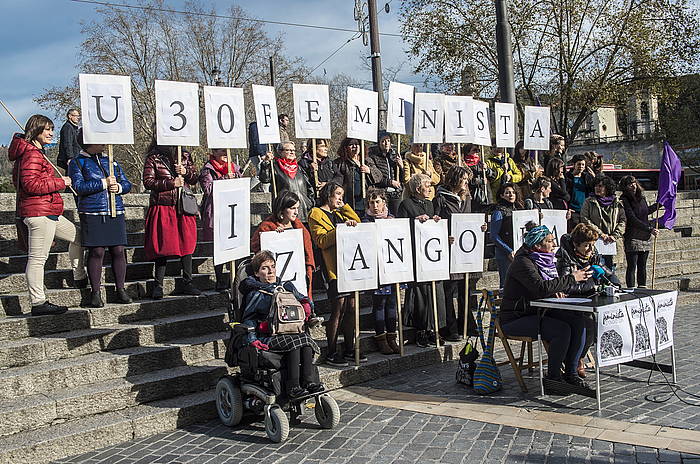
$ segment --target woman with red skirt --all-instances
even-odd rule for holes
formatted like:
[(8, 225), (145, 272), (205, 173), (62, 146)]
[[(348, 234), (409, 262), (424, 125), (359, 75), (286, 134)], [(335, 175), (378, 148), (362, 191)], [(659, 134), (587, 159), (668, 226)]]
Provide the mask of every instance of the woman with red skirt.
[(180, 257), (183, 279), (180, 285), (176, 285), (175, 294), (198, 295), (202, 292), (192, 284), (192, 255), (196, 247), (197, 237), (196, 215), (179, 214), (177, 207), (178, 194), (183, 186), (197, 184), (198, 176), (189, 153), (182, 151), (181, 163), (177, 165), (177, 148), (172, 146), (159, 146), (153, 141), (149, 149), (143, 172), (143, 183), (145, 188), (151, 191), (145, 227), (144, 251), (147, 259), (155, 261), (154, 275), (156, 283), (151, 294), (152, 299), (161, 299), (163, 295), (163, 283), (168, 257)]

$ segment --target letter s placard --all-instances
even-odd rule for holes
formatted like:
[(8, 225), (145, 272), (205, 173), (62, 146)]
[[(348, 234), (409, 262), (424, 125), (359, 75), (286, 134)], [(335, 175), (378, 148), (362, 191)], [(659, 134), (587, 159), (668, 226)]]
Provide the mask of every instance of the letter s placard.
[(85, 143), (92, 144), (134, 144), (131, 85), (131, 80), (129, 76), (104, 75), (92, 74), (79, 74), (81, 107), (83, 118), (83, 135)]
[(184, 146), (199, 146), (199, 107), (198, 84), (192, 83), (156, 80), (155, 85), (156, 113), (156, 129), (157, 143), (161, 145)]
[(245, 119), (244, 97), (243, 88), (204, 86), (205, 111), (207, 134), (207, 143), (209, 148), (247, 148), (247, 141), (246, 137), (247, 127)]

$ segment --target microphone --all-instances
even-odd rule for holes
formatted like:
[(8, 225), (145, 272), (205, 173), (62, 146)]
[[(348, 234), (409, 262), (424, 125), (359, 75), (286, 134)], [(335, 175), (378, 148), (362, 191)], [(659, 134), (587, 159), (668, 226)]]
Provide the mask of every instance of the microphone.
[(592, 277), (597, 280), (604, 284), (612, 286), (619, 289), (621, 286), (612, 282), (607, 278), (605, 269), (599, 265), (591, 265), (590, 268), (593, 273)]

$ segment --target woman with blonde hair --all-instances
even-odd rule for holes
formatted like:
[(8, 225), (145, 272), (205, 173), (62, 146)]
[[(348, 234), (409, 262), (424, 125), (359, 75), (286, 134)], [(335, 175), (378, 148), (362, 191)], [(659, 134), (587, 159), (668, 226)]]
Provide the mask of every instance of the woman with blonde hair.
[[(432, 161), (429, 156), (423, 150), (422, 144), (413, 143), (411, 147), (410, 151), (405, 154), (404, 171), (404, 182), (406, 185), (415, 174), (423, 174), (427, 176), (430, 181), (430, 187), (428, 193), (427, 199), (432, 200), (435, 196), (436, 188), (441, 179), (439, 174), (435, 169)], [(412, 197), (412, 193), (405, 189), (405, 197)]]

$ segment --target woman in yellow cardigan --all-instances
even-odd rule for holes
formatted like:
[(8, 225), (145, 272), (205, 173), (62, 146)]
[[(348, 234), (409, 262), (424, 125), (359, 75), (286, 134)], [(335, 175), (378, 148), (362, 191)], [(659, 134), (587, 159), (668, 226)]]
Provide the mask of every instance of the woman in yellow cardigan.
[(440, 182), (440, 176), (435, 169), (433, 165), (432, 160), (427, 157), (427, 170), (426, 167), (426, 153), (422, 151), (422, 144), (417, 144), (413, 143), (411, 147), (410, 151), (405, 154), (406, 163), (404, 163), (404, 171), (403, 182), (405, 187), (410, 179), (414, 174), (427, 174), (431, 179), (431, 187), (429, 195), (427, 199), (431, 201), (435, 196), (436, 187)]
[[(354, 359), (354, 299), (351, 293), (338, 293), (336, 266), (336, 225), (344, 223), (349, 226), (354, 226), (361, 221), (352, 208), (343, 201), (344, 191), (343, 187), (333, 181), (326, 183), (319, 193), (318, 200), (321, 206), (313, 208), (309, 214), (308, 221), (313, 243), (321, 249), (328, 286), (327, 296), (332, 307), (332, 313), (326, 325), (327, 347), (326, 363), (333, 366), (343, 367), (348, 365), (347, 359)], [(341, 326), (344, 338), (344, 354), (337, 351), (337, 338), (339, 326)], [(361, 361), (366, 361), (366, 357), (361, 353)]]

